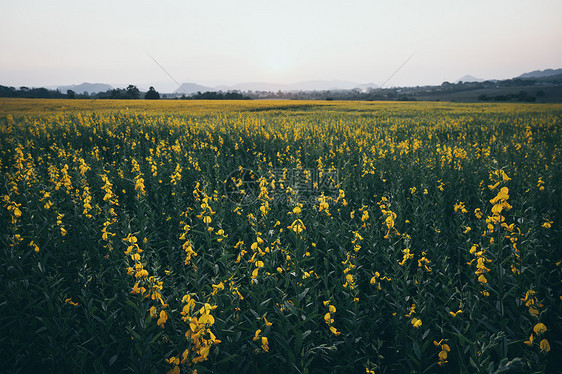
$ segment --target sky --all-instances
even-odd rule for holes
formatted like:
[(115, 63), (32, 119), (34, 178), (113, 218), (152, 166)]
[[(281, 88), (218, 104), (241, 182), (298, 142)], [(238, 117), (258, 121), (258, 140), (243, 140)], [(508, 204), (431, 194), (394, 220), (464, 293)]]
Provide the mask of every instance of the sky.
[(290, 83), (309, 80), (340, 80), (381, 85), (393, 74), (385, 87), (441, 84), (444, 80), (453, 82), (467, 74), (484, 79), (508, 79), (529, 71), (562, 67), (562, 0), (356, 0), (344, 1), (318, 0), (278, 1), (256, 0), (157, 1), (11, 0), (0, 0), (0, 85), (37, 87), (76, 84), (84, 82), (118, 84), (154, 85), (157, 90), (175, 86), (174, 80), (211, 85), (250, 82)]

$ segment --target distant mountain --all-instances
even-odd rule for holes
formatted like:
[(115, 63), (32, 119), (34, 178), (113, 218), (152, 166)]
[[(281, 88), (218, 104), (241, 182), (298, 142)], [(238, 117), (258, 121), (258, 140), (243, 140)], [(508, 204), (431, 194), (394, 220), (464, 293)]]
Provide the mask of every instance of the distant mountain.
[(89, 83), (85, 82), (78, 85), (60, 86), (56, 88), (61, 92), (66, 93), (68, 89), (80, 94), (86, 92), (90, 93), (89, 94), (101, 92), (105, 92), (108, 90), (113, 89), (112, 85), (101, 83)]
[(483, 82), (484, 80), (470, 75), (466, 75), (464, 76), (455, 82), (456, 83), (463, 81), (461, 82)]
[(183, 83), (175, 92), (175, 93), (180, 94), (191, 94), (199, 92), (204, 92), (211, 91), (215, 90), (213, 88), (193, 83)]
[(223, 91), (233, 90), (246, 91), (288, 91), (291, 89), (287, 85), (274, 83), (260, 82), (243, 82), (245, 83), (240, 83), (230, 86), (220, 86)]
[(182, 88), (175, 91), (176, 94), (191, 93), (210, 91), (266, 91), (273, 92), (282, 91), (286, 92), (291, 91), (307, 91), (346, 90), (357, 88), (363, 90), (379, 87), (373, 83), (368, 83), (360, 84), (355, 82), (332, 80), (328, 81), (324, 80), (310, 80), (286, 84), (263, 82), (245, 82), (232, 85), (221, 85), (213, 87), (208, 87), (193, 83), (182, 83)]
[(538, 78), (547, 77), (555, 75), (558, 75), (562, 74), (562, 69), (548, 69), (544, 70), (537, 70), (530, 72), (522, 74), (516, 78)]
[(364, 84), (360, 84), (355, 82), (347, 81), (332, 80), (328, 81), (322, 80), (313, 80), (307, 81), (299, 82), (288, 85), (289, 90), (297, 90), (306, 91), (315, 90), (319, 91), (332, 90), (345, 90), (357, 88), (363, 89), (370, 88), (376, 88), (377, 86), (371, 83)]

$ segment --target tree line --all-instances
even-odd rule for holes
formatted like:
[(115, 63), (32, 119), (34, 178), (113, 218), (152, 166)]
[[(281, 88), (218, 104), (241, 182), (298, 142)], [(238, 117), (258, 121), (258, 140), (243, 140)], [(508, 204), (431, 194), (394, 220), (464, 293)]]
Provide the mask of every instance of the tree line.
[(82, 93), (78, 93), (72, 90), (67, 90), (65, 94), (59, 91), (61, 90), (51, 90), (44, 88), (31, 88), (23, 86), (19, 88), (4, 86), (0, 85), (0, 97), (23, 98), (57, 98), (80, 99), (89, 99), (93, 98), (98, 99), (138, 99), (142, 98), (151, 100), (160, 99), (161, 97), (159, 93), (151, 86), (146, 93), (141, 92), (135, 85), (130, 85), (126, 88), (122, 89), (119, 88), (107, 90), (106, 92), (101, 92), (90, 95), (86, 92)]

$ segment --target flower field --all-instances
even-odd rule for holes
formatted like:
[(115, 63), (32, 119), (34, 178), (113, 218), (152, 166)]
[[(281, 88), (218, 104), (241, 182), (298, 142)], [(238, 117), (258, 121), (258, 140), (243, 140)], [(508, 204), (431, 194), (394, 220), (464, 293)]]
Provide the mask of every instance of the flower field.
[(0, 294), (0, 359), (6, 372), (32, 372), (255, 373), (278, 372), (311, 373), (447, 373), (554, 372), (562, 366), (562, 105), (277, 101), (118, 101), (1, 99), (0, 104)]

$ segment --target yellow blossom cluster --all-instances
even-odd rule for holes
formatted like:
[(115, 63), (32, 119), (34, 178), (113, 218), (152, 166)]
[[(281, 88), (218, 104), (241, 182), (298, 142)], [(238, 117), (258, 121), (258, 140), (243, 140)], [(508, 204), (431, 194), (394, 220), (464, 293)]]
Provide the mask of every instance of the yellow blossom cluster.
[(447, 360), (448, 354), (451, 350), (448, 344), (444, 343), (443, 344), (443, 339), (438, 342), (433, 340), (433, 344), (441, 349), (439, 353), (438, 354), (438, 364), (439, 366), (443, 366), (448, 362)]
[(383, 196), (379, 202), (377, 203), (383, 215), (384, 225), (388, 228), (384, 238), (388, 240), (391, 230), (394, 230), (395, 234), (399, 236), (400, 234), (395, 227), (395, 220), (398, 216), (388, 208), (389, 202), (387, 198)]
[(333, 325), (334, 321), (333, 316), (336, 312), (337, 311), (335, 306), (331, 304), (331, 300), (325, 300), (327, 301), (323, 301), (324, 306), (328, 306), (328, 311), (324, 316), (323, 318), (325, 322), (329, 327), (331, 333), (337, 336), (341, 334), (341, 332), (336, 329)]

